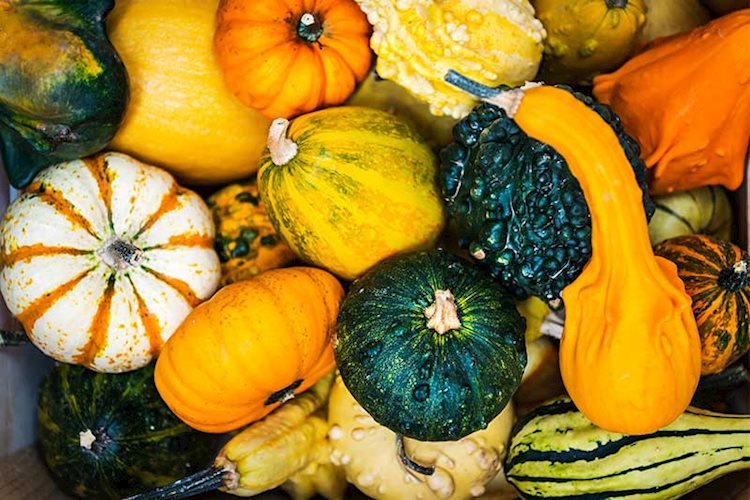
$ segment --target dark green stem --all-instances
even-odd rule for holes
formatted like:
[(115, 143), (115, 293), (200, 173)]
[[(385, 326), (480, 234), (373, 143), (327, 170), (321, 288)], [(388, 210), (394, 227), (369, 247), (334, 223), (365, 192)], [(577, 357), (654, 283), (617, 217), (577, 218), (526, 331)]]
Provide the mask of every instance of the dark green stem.
[(264, 403), (264, 406), (268, 406), (277, 402), (284, 403), (294, 398), (295, 394), (295, 390), (303, 383), (303, 379), (298, 379), (288, 386), (282, 389), (271, 394)]
[(503, 86), (495, 88), (487, 86), (469, 78), (453, 70), (449, 70), (444, 77), (444, 80), (448, 83), (464, 91), (481, 99), (488, 99), (496, 96), (505, 89)]
[(30, 342), (27, 336), (24, 332), (0, 330), (0, 348), (19, 346), (29, 344)]
[(626, 8), (628, 4), (628, 0), (605, 0), (605, 3), (608, 9), (622, 9)]
[(312, 43), (317, 41), (323, 35), (323, 25), (317, 16), (316, 16), (311, 13), (304, 13), (301, 17), (297, 25), (297, 33), (299, 37), (308, 42)]
[(396, 436), (396, 443), (397, 453), (402, 464), (407, 468), (419, 474), (429, 476), (435, 473), (435, 468), (431, 466), (425, 466), (418, 463), (411, 459), (406, 453), (404, 443), (404, 439), (402, 435), (398, 434)]
[(743, 260), (736, 263), (732, 266), (727, 267), (721, 270), (718, 277), (718, 286), (732, 293), (737, 292), (747, 286), (749, 282), (748, 269), (748, 261)]
[(198, 472), (190, 476), (178, 480), (168, 485), (140, 494), (129, 497), (122, 500), (145, 500), (176, 499), (189, 497), (215, 490), (224, 485), (224, 478), (226, 471), (220, 468), (212, 467)]

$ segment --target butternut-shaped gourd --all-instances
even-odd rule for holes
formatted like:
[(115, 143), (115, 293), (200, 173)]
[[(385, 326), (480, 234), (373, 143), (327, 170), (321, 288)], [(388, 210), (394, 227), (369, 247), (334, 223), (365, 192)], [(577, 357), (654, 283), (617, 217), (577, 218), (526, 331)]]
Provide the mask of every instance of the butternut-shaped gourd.
[(657, 41), (648, 49), (634, 57), (614, 73), (599, 76), (594, 81), (594, 94), (598, 100), (610, 105), (621, 118), (627, 132), (638, 140), (646, 166), (651, 168), (650, 191), (654, 194), (662, 194), (710, 185), (722, 185), (731, 190), (738, 189), (744, 177), (746, 156), (750, 137), (750, 8), (720, 18), (689, 33)]

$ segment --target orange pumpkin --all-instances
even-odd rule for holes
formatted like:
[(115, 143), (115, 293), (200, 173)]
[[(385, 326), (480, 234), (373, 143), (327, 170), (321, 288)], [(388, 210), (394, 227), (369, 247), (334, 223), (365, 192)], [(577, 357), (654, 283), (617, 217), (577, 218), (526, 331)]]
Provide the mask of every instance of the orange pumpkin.
[(370, 27), (364, 14), (353, 0), (223, 0), (218, 10), (215, 40), (216, 53), (228, 87), (244, 104), (258, 110), (269, 118), (289, 118), (321, 107), (341, 104), (353, 93), (358, 83), (364, 80), (370, 70), (372, 55), (369, 46)]
[(267, 271), (247, 281), (238, 282), (223, 288), (211, 299), (194, 309), (164, 347), (155, 369), (155, 382), (161, 396), (173, 412), (191, 427), (206, 432), (220, 433), (230, 431), (262, 418), (281, 404), (310, 387), (334, 367), (332, 334), (343, 291), (338, 281), (326, 271), (310, 268), (299, 267)]

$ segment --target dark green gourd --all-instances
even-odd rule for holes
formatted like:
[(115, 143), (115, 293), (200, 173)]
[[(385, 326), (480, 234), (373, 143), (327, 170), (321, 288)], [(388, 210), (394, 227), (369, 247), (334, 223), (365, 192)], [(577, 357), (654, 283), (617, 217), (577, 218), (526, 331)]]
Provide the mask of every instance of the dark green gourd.
[(424, 441), (455, 440), (483, 428), (502, 411), (519, 384), (526, 362), (524, 338), (525, 322), (518, 312), (510, 295), (488, 275), (472, 264), (441, 250), (395, 257), (380, 264), (352, 285), (341, 307), (336, 329), (335, 355), (342, 379), (353, 396), (377, 422), (402, 435)]
[[(536, 296), (551, 301), (560, 297), (561, 290), (578, 277), (591, 255), (591, 224), (589, 211), (579, 184), (570, 171), (563, 157), (551, 147), (531, 138), (501, 109), (491, 104), (481, 104), (454, 128), (454, 142), (441, 153), (441, 175), (446, 206), (457, 227), (460, 247), (467, 249), (480, 264), (519, 297)], [(607, 107), (579, 93), (573, 94), (598, 113), (615, 131), (643, 191), (643, 202), (647, 218), (651, 217), (654, 207), (647, 193), (645, 169), (637, 143), (625, 133), (619, 118)]]
[(217, 436), (196, 432), (176, 418), (159, 397), (153, 381), (153, 364), (139, 370), (121, 374), (96, 373), (79, 366), (61, 364), (56, 366), (43, 382), (38, 407), (39, 435), (41, 449), (45, 460), (57, 481), (65, 492), (87, 499), (115, 499), (166, 484), (200, 469), (211, 463), (218, 448)]
[(40, 170), (52, 164), (93, 154), (104, 148), (115, 134), (124, 116), (129, 94), (127, 74), (124, 66), (106, 35), (104, 18), (114, 6), (114, 0), (0, 0), (0, 153), (11, 183), (16, 187), (25, 187)]

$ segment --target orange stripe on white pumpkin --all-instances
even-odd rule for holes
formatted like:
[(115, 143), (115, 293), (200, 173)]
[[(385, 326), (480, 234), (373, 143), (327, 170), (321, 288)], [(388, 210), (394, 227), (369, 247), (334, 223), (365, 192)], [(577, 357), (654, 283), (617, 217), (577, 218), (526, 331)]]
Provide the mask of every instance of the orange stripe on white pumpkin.
[(98, 155), (83, 160), (83, 162), (96, 182), (99, 192), (99, 196), (105, 207), (108, 222), (112, 225), (112, 188), (107, 170), (108, 166), (106, 155)]
[(68, 247), (61, 247), (47, 246), (43, 244), (36, 244), (32, 245), (19, 247), (6, 254), (0, 255), (0, 267), (11, 266), (18, 262), (32, 259), (39, 256), (62, 255), (80, 255), (91, 254), (93, 251), (72, 248)]
[(38, 182), (34, 182), (27, 189), (27, 193), (35, 195), (39, 199), (52, 206), (69, 221), (73, 224), (84, 229), (93, 236), (97, 237), (97, 234), (89, 220), (82, 216), (73, 204), (55, 189)]
[(160, 273), (152, 269), (144, 267), (145, 270), (160, 281), (161, 281), (179, 293), (191, 307), (195, 307), (202, 301), (185, 281)]
[(214, 237), (204, 234), (187, 233), (185, 234), (171, 236), (168, 241), (162, 244), (157, 245), (153, 248), (158, 248), (163, 249), (175, 247), (191, 247), (206, 248), (208, 249), (213, 248)]
[(150, 311), (143, 298), (134, 286), (135, 296), (138, 306), (138, 314), (149, 340), (150, 352), (152, 356), (157, 356), (159, 353), (164, 342), (163, 341), (161, 335), (162, 328), (160, 326), (158, 317)]
[(180, 206), (178, 196), (182, 194), (182, 190), (175, 183), (165, 195), (162, 198), (160, 205), (156, 212), (154, 212), (133, 237), (134, 241), (136, 239), (150, 228), (165, 214), (174, 210)]
[(100, 350), (104, 345), (106, 341), (111, 319), (111, 307), (114, 290), (115, 278), (112, 274), (103, 295), (99, 298), (98, 307), (89, 327), (89, 333), (88, 340), (80, 354), (74, 357), (73, 361), (86, 367), (90, 367)]
[(93, 270), (89, 269), (61, 286), (35, 300), (29, 306), (16, 316), (18, 320), (23, 326), (28, 335), (31, 337), (34, 325), (38, 319), (42, 316), (61, 298), (74, 288)]

